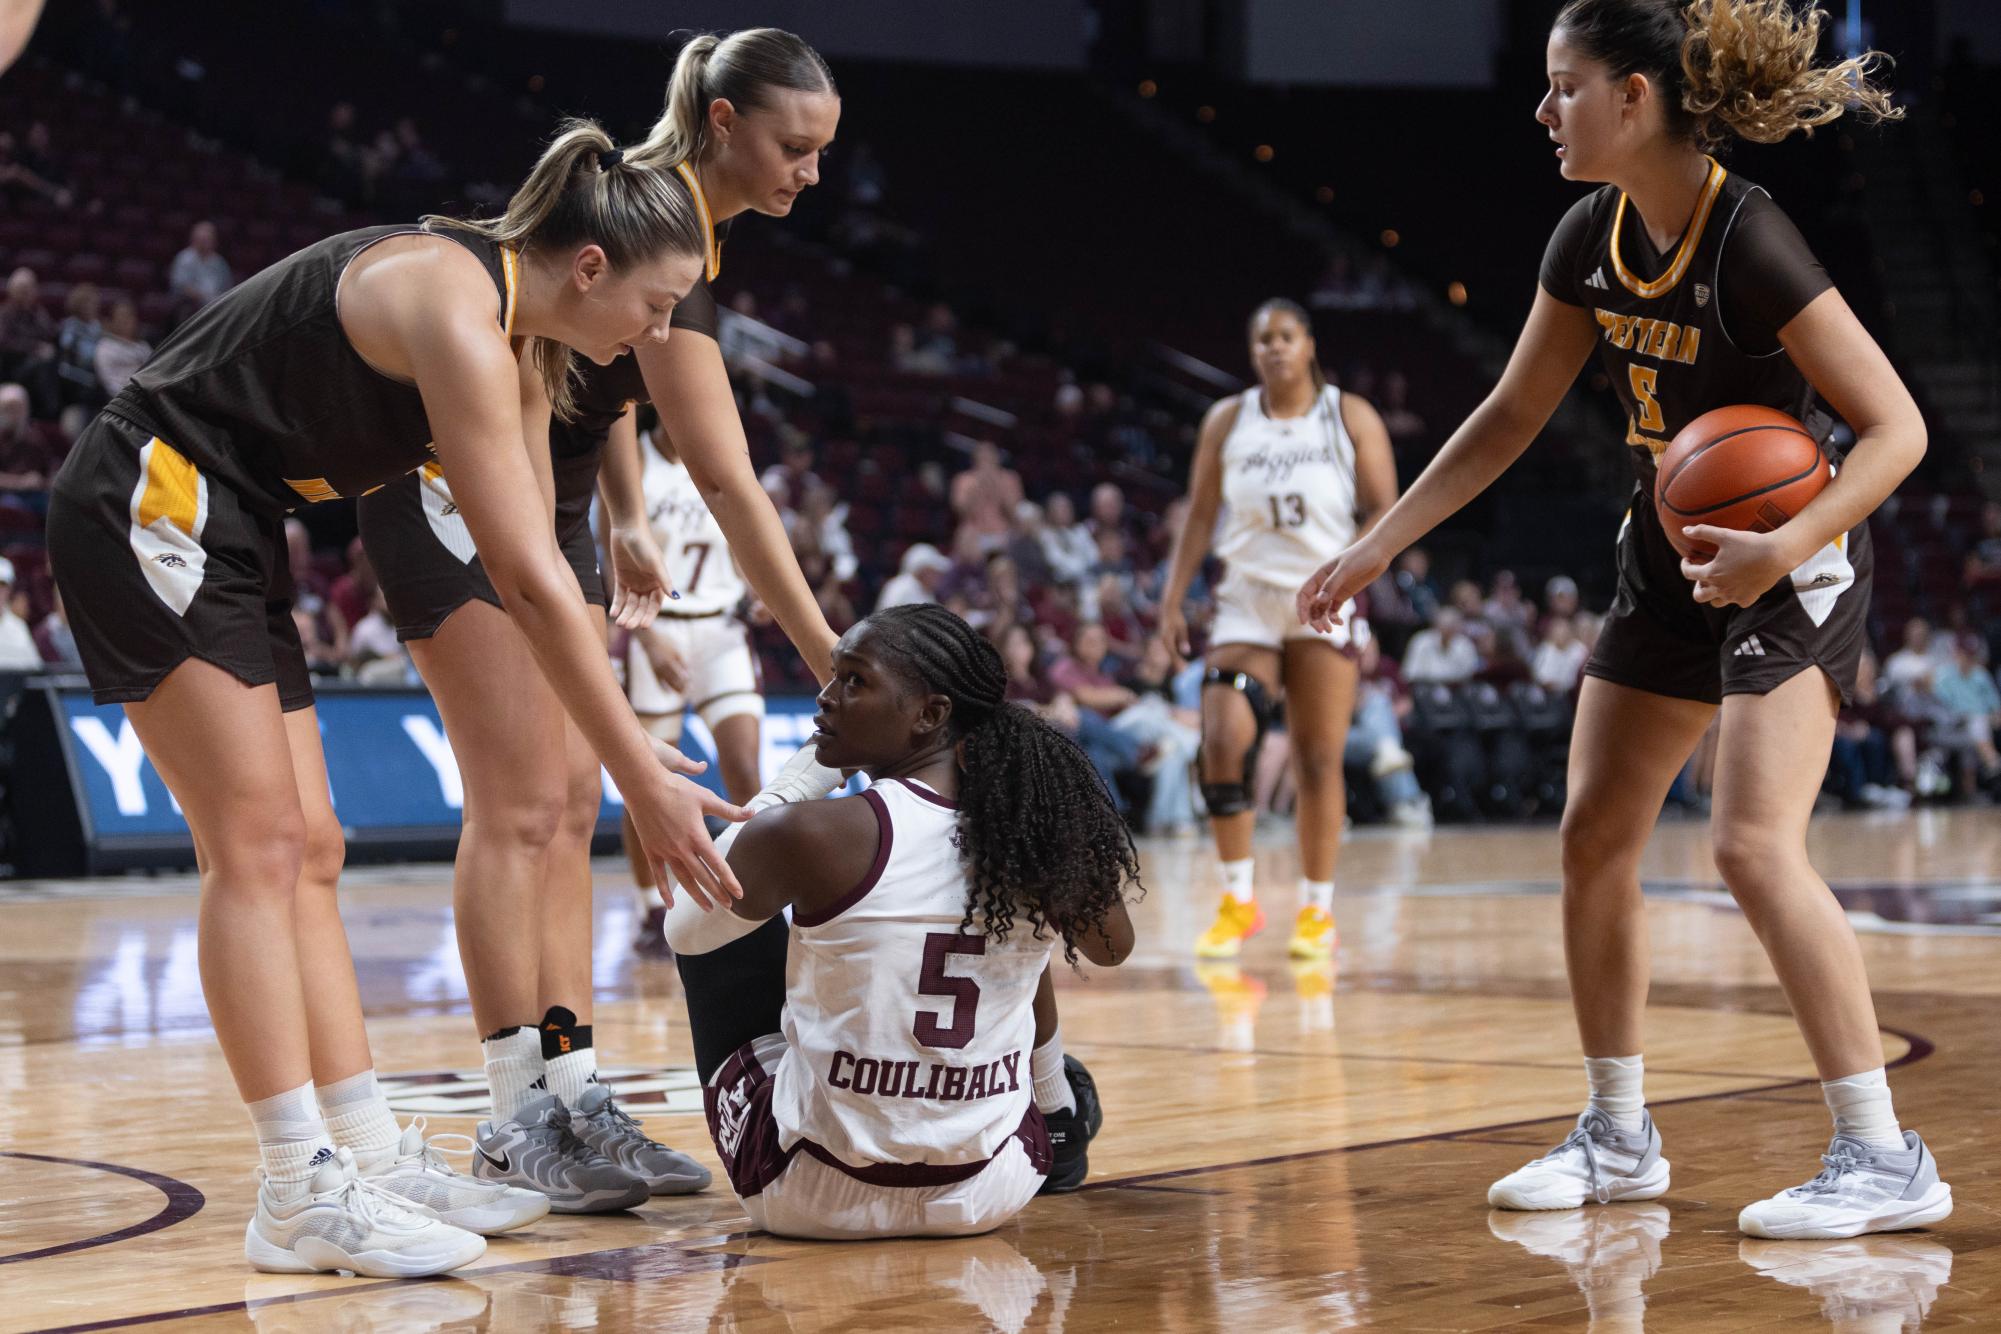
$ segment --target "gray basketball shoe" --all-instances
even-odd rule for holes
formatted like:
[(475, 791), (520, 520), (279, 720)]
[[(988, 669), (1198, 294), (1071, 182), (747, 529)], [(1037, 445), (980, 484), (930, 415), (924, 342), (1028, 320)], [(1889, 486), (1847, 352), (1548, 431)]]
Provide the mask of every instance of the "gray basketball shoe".
[(512, 1121), (480, 1123), (475, 1138), (474, 1176), (532, 1190), (549, 1197), (552, 1212), (572, 1214), (627, 1210), (645, 1202), (650, 1193), (647, 1183), (600, 1154), (575, 1134), (571, 1113), (553, 1093), (523, 1106)]
[(1900, 1149), (1886, 1149), (1837, 1133), (1822, 1158), (1823, 1170), (1812, 1180), (1742, 1209), (1739, 1228), (1750, 1236), (1774, 1239), (1835, 1239), (1920, 1227), (1943, 1220), (1952, 1212), (1951, 1189), (1942, 1182), (1930, 1151), (1915, 1132), (1905, 1131)]
[(648, 1138), (639, 1122), (617, 1105), (610, 1088), (595, 1081), (586, 1088), (576, 1107), (573, 1124), (576, 1136), (619, 1167), (644, 1181), (653, 1195), (680, 1195), (702, 1190), (711, 1183), (711, 1173), (694, 1159)]

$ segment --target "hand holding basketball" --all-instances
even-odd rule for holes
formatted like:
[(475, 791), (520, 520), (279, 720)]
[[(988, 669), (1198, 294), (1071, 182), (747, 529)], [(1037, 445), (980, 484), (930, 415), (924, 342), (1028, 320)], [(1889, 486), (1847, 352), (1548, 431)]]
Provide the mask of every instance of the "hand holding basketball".
[(1800, 422), (1780, 411), (1757, 405), (1735, 405), (1706, 412), (1683, 427), (1659, 458), (1655, 478), (1655, 507), (1665, 534), (1684, 558), (1705, 559), (1713, 553), (1707, 538), (1696, 539), (1693, 526), (1767, 533), (1786, 524), (1824, 488), (1833, 473), (1817, 442)]
[(1694, 585), (1692, 595), (1697, 603), (1713, 606), (1749, 606), (1800, 563), (1789, 551), (1787, 541), (1777, 532), (1742, 531), (1705, 525), (1692, 525), (1682, 531), (1691, 542), (1703, 544), (1713, 553), (1704, 561), (1684, 555), (1680, 570)]

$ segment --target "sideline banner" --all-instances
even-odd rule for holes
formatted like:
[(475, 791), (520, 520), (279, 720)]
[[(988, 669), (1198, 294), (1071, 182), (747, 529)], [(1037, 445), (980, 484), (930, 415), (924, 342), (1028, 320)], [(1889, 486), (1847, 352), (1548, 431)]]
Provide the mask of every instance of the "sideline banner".
[[(15, 809), (18, 861), (24, 874), (57, 875), (193, 864), (192, 843), (184, 820), (119, 706), (96, 706), (85, 689), (64, 684), (40, 684), (23, 691), (16, 720)], [(432, 699), (420, 689), (344, 688), (317, 686), (317, 707), (333, 802), (354, 860), (450, 856), (456, 845), (463, 803), (461, 776)], [(762, 734), (764, 772), (772, 775), (811, 733), (812, 697), (770, 698)], [(711, 765), (696, 781), (721, 791), (712, 737), (698, 718), (690, 715), (684, 728), (683, 752)], [(598, 833), (615, 839), (623, 809), (616, 787), (605, 774)]]

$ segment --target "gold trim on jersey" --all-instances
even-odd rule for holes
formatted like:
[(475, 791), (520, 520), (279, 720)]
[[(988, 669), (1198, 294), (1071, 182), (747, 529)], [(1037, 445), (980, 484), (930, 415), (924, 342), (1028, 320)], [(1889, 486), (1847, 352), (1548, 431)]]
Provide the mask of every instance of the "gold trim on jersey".
[(707, 243), (707, 250), (705, 258), (705, 276), (708, 281), (714, 282), (720, 273), (721, 244), (716, 238), (714, 222), (705, 193), (693, 168), (685, 160), (676, 164), (675, 168), (690, 190)]
[(1688, 228), (1667, 271), (1653, 281), (1645, 281), (1630, 272), (1623, 263), (1621, 251), (1622, 224), (1627, 208), (1628, 196), (1622, 192), (1615, 210), (1609, 249), (1612, 266), (1621, 284), (1634, 295), (1650, 299), (1665, 295), (1677, 285), (1687, 270), (1727, 174), (1720, 164), (1710, 157), (1710, 171), (1699, 197)]
[(340, 493), (324, 478), (312, 478), (308, 479), (283, 479), (285, 484), (310, 503), (318, 503), (340, 499)]
[(505, 289), (502, 321), (504, 334), (511, 336), (516, 310), (518, 282), (518, 253), (515, 249), (502, 246), (499, 251)]

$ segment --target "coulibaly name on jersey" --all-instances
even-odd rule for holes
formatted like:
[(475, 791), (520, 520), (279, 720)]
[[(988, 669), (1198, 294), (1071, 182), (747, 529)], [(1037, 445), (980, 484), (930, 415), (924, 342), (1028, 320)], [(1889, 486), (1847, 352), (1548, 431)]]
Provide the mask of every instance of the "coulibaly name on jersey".
[(969, 1101), (1018, 1091), (1019, 1052), (1013, 1052), (990, 1064), (967, 1066), (909, 1060), (880, 1060), (837, 1049), (829, 1066), (828, 1082), (831, 1087), (877, 1097), (946, 1101)]
[(1682, 326), (1674, 322), (1618, 313), (1599, 308), (1593, 313), (1604, 331), (1604, 340), (1616, 347), (1661, 360), (1693, 365), (1697, 359), (1701, 330), (1693, 326)]
[(1262, 446), (1244, 452), (1231, 461), (1231, 465), (1247, 473), (1262, 473), (1265, 482), (1271, 486), (1287, 482), (1300, 467), (1315, 464), (1335, 465), (1337, 461), (1333, 444), (1321, 444), (1312, 446), (1280, 447)]

